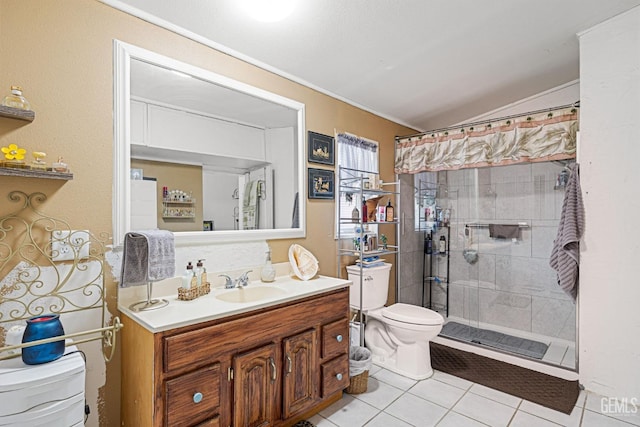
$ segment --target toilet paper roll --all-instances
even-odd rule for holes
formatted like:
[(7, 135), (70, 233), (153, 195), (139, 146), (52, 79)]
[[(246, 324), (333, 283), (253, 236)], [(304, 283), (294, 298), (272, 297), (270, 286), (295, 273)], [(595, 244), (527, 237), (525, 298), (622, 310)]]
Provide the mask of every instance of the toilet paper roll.
[(7, 346), (19, 345), (22, 341), (22, 337), (25, 330), (25, 326), (19, 325), (15, 325), (10, 328), (7, 332), (5, 342)]
[[(10, 328), (7, 332), (5, 339), (5, 346), (12, 346), (21, 344), (24, 331), (26, 327), (21, 325), (15, 325)], [(0, 352), (1, 357), (16, 355), (21, 353), (21, 349), (14, 349), (10, 350), (7, 350)]]

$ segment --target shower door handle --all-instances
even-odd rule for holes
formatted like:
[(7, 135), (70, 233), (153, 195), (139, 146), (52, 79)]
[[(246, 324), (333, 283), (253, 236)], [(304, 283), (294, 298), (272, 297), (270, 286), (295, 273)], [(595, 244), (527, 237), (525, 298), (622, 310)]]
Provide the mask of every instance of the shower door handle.
[(402, 212), (401, 219), (401, 232), (403, 236), (405, 233), (405, 214), (406, 213)]

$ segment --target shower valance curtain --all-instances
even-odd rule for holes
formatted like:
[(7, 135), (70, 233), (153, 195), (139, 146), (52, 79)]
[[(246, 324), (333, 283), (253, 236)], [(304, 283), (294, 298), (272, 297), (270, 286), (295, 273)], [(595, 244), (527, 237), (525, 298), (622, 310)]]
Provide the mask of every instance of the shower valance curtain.
[(427, 133), (397, 140), (395, 154), (395, 172), (399, 174), (412, 174), (424, 171), (433, 171), (505, 165), (528, 162), (535, 162), (576, 158), (576, 140), (578, 128), (578, 107), (566, 107), (550, 112), (526, 115), (488, 122), (484, 124), (467, 127), (453, 127), (443, 131)]

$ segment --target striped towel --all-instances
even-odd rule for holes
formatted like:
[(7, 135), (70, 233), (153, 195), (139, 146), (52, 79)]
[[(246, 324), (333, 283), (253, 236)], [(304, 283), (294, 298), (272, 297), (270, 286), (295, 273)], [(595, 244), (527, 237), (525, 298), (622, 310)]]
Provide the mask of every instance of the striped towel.
[(559, 286), (576, 301), (577, 296), (579, 273), (579, 262), (580, 242), (584, 229), (584, 209), (579, 179), (579, 166), (576, 162), (572, 169), (565, 192), (560, 221), (556, 238), (553, 247), (550, 259), (550, 265), (557, 273)]

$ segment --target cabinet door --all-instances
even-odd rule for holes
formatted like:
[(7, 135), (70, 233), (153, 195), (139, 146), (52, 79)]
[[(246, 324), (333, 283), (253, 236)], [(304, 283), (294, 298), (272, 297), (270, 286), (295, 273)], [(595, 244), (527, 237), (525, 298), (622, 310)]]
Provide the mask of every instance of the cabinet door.
[(233, 360), (234, 376), (234, 387), (233, 418), (235, 427), (264, 427), (273, 425), (277, 417), (276, 404), (278, 372), (280, 364), (276, 364), (277, 356), (276, 345), (272, 343), (248, 352), (235, 356)]
[(283, 341), (284, 349), (284, 361), (283, 404), (284, 418), (288, 418), (296, 413), (312, 406), (318, 394), (317, 367), (317, 335), (315, 329), (312, 329), (288, 338)]

